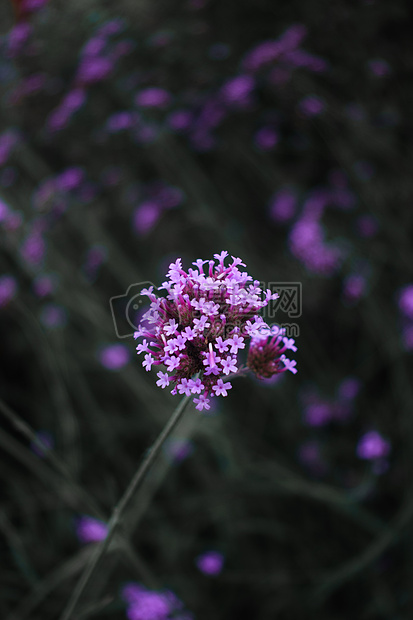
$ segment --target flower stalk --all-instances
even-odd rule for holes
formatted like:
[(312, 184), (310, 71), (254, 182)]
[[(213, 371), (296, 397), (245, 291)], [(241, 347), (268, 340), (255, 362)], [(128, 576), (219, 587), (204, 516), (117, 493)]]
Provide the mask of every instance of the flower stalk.
[(147, 474), (156, 460), (165, 442), (171, 434), (181, 419), (190, 398), (186, 395), (181, 401), (154, 443), (148, 452), (145, 458), (135, 473), (124, 494), (114, 510), (108, 524), (107, 537), (98, 544), (76, 586), (60, 620), (70, 620), (84, 591), (100, 564), (113, 539), (125, 513), (132, 499), (141, 486)]

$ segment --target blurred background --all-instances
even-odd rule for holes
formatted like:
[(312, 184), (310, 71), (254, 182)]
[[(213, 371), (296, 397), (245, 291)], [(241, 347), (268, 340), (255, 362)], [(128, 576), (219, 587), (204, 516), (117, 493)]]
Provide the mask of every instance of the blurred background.
[(262, 382), (247, 375), (234, 380), (232, 392), (205, 416), (190, 406), (126, 515), (121, 533), (83, 595), (74, 617), (142, 620), (193, 619), (201, 620), (326, 618), (397, 619), (412, 618), (413, 416), (413, 284), (412, 15), (406, 2), (299, 0), (286, 3), (197, 0), (146, 2), (91, 0), (3, 0), (0, 6), (0, 322), (1, 337), (0, 448), (2, 455), (0, 521), (1, 577), (0, 609), (3, 620), (52, 620), (60, 616), (96, 544), (106, 533), (106, 522), (146, 452), (180, 400), (155, 385), (156, 373), (143, 370), (131, 334), (142, 307), (129, 304), (142, 282), (163, 283), (170, 262), (182, 257), (184, 269), (223, 250), (243, 259), (251, 276), (263, 282), (301, 284), (302, 300), (297, 310), (282, 302), (273, 320), (289, 326), (296, 336), (298, 373)]

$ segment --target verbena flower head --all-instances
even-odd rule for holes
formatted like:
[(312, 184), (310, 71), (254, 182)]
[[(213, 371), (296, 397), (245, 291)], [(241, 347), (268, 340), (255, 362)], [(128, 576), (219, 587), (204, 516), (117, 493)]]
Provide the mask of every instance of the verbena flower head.
[(285, 356), (285, 352), (289, 349), (295, 352), (297, 350), (294, 339), (285, 336), (285, 329), (275, 326), (270, 330), (272, 338), (268, 339), (267, 335), (261, 336), (253, 337), (250, 345), (247, 362), (248, 367), (255, 372), (258, 378), (262, 379), (266, 379), (270, 378), (276, 374), (289, 370), (294, 374), (297, 372), (295, 360), (290, 360)]
[(167, 292), (165, 297), (156, 295), (152, 287), (142, 290), (141, 294), (150, 297), (150, 308), (143, 316), (135, 337), (143, 340), (137, 347), (138, 354), (144, 355), (143, 366), (148, 371), (154, 366), (164, 366), (166, 370), (159, 370), (157, 385), (163, 389), (172, 385), (172, 394), (194, 395), (194, 402), (198, 410), (209, 409), (211, 398), (217, 396), (225, 397), (232, 386), (228, 378), (240, 371), (238, 353), (245, 349), (247, 342), (253, 338), (247, 365), (262, 379), (287, 370), (296, 373), (295, 364), (283, 354), (288, 349), (296, 350), (294, 340), (286, 338), (280, 332), (266, 344), (267, 337), (273, 333), (259, 313), (270, 301), (278, 298), (278, 294), (260, 289), (260, 283), (240, 268), (246, 266), (240, 258), (233, 257), (229, 266), (224, 265), (229, 253), (225, 251), (214, 255), (214, 260), (197, 259), (187, 273), (182, 267), (181, 258), (170, 264), (167, 279), (159, 289)]

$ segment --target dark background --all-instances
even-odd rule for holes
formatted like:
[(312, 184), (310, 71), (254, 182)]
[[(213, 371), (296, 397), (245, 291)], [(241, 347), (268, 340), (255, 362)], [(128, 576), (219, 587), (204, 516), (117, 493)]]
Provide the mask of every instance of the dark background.
[[(54, 0), (31, 10), (3, 0), (0, 10), (0, 248), (1, 412), (0, 447), (2, 453), (0, 524), (1, 574), (0, 617), (51, 620), (61, 614), (94, 545), (79, 542), (75, 525), (84, 514), (107, 520), (140, 462), (179, 400), (155, 385), (155, 372), (146, 373), (135, 353), (134, 339), (117, 337), (109, 301), (140, 282), (163, 283), (170, 262), (181, 256), (185, 267), (224, 249), (243, 259), (251, 276), (265, 282), (300, 282), (303, 288), (302, 315), (294, 320), (280, 310), (275, 320), (298, 325), (297, 373), (266, 383), (248, 376), (234, 380), (232, 392), (206, 416), (189, 407), (175, 435), (188, 449), (185, 458), (174, 458), (166, 448), (125, 518), (130, 550), (111, 549), (84, 597), (78, 617), (125, 618), (125, 606), (119, 593), (128, 580), (154, 590), (172, 589), (197, 620), (324, 618), (407, 619), (412, 617), (413, 405), (411, 366), (413, 311), (399, 307), (400, 293), (413, 282), (412, 16), (407, 3), (371, 1), (244, 2), (193, 0), (189, 2), (66, 2)], [(17, 418), (52, 444), (65, 472), (32, 447), (28, 428), (18, 428)], [(211, 549), (224, 554), (222, 573), (208, 577), (197, 568), (196, 557)], [(360, 456), (360, 440), (370, 431), (379, 433), (388, 449), (374, 459)], [(288, 32), (303, 40), (265, 61), (262, 42), (280, 40)], [(159, 105), (148, 105), (138, 96), (148, 88), (158, 88)], [(251, 51), (258, 49), (261, 66), (251, 67)], [(127, 326), (118, 308), (117, 325)]]

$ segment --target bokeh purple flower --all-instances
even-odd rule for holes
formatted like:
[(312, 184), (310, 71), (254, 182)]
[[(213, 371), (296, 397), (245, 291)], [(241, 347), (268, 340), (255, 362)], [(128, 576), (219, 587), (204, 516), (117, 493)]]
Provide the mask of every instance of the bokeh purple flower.
[(171, 101), (171, 96), (169, 92), (164, 89), (156, 87), (150, 87), (140, 91), (135, 98), (135, 102), (139, 107), (146, 108), (163, 108), (169, 105)]
[(253, 91), (255, 86), (255, 80), (249, 75), (240, 75), (230, 79), (230, 80), (225, 83), (221, 90), (221, 95), (226, 104), (241, 104), (246, 102)]
[(357, 454), (360, 459), (371, 460), (380, 459), (387, 456), (390, 452), (391, 447), (390, 442), (383, 438), (378, 431), (373, 430), (364, 434), (359, 441), (357, 448)]
[(291, 189), (287, 188), (283, 188), (273, 195), (270, 201), (269, 208), (269, 212), (271, 219), (277, 223), (283, 223), (289, 221), (295, 214), (297, 206), (297, 197), (295, 192)]
[(127, 605), (127, 611), (126, 615), (129, 620), (192, 620), (192, 615), (185, 611), (183, 604), (174, 593), (168, 590), (157, 591), (147, 589), (143, 585), (131, 582), (124, 586), (122, 590), (122, 597), (125, 601)]
[(100, 542), (106, 538), (108, 530), (108, 526), (102, 521), (92, 517), (85, 515), (76, 520), (76, 534), (80, 542), (84, 544)]
[(223, 554), (215, 550), (208, 550), (197, 557), (195, 561), (197, 566), (200, 571), (206, 575), (215, 576), (221, 573), (223, 568), (224, 562), (224, 558)]
[(99, 360), (102, 365), (106, 368), (110, 370), (118, 370), (122, 368), (128, 364), (130, 360), (130, 355), (129, 350), (126, 345), (118, 344), (115, 344), (104, 347), (99, 353)]

